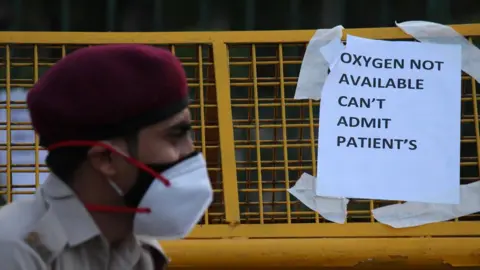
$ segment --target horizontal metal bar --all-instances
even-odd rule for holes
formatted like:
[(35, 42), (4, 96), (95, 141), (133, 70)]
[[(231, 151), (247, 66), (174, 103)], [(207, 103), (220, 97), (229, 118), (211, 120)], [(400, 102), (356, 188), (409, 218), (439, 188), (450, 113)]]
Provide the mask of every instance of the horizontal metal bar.
[[(108, 32), (0, 32), (0, 43), (17, 44), (86, 44), (131, 43), (156, 44), (211, 44), (215, 41), (221, 41), (227, 43), (243, 43), (247, 44), (256, 43), (284, 43), (307, 42), (311, 39), (316, 30), (285, 30), (283, 31), (233, 31), (203, 32), (164, 32), (160, 34), (151, 32), (147, 33), (131, 32), (120, 33)], [(394, 27), (387, 28), (369, 28), (347, 29), (344, 32), (344, 37), (348, 34), (367, 38), (378, 39), (410, 39), (411, 37), (398, 28)], [(464, 24), (460, 25), (451, 25), (456, 31), (465, 36), (480, 36), (480, 24)]]

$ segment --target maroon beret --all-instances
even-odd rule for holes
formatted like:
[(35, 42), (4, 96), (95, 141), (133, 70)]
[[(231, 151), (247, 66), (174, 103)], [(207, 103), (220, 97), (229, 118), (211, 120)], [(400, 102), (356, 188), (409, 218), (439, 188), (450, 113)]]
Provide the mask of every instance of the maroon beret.
[(40, 144), (46, 147), (54, 143), (69, 140), (101, 140), (129, 134), (149, 125), (162, 121), (188, 107), (188, 88), (184, 70), (179, 60), (167, 50), (144, 45), (105, 45), (79, 49), (63, 58), (45, 73), (28, 93), (27, 102), (33, 126), (40, 138)]

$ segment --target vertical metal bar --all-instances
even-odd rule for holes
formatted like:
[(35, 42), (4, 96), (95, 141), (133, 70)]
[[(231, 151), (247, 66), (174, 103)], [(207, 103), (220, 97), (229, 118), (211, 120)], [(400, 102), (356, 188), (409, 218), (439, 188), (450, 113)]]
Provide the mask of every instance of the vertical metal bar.
[[(474, 120), (475, 134), (477, 153), (477, 164), (478, 174), (480, 177), (480, 124), (478, 103), (476, 82), (474, 78), (471, 78), (472, 93), (473, 111)], [(472, 42), (472, 40), (470, 37), (470, 42)]]
[[(375, 208), (375, 200), (369, 200), (369, 213), (370, 221), (371, 223), (375, 223), (375, 219), (373, 215), (373, 211)], [(346, 218), (345, 223), (347, 223), (348, 218), (347, 220)], [(347, 210), (347, 214), (348, 216), (348, 212)], [(397, 202), (400, 203), (402, 202)]]
[(230, 86), (229, 55), (227, 45), (221, 40), (215, 40), (213, 43), (213, 50), (214, 68), (216, 88), (218, 113), (222, 171), (222, 180), (224, 195), (225, 208), (226, 216), (226, 220), (229, 224), (234, 225), (240, 223), (240, 215), (239, 200), (235, 154), (233, 127)]
[(70, 23), (71, 19), (70, 12), (71, 9), (70, 0), (61, 0), (61, 15), (60, 13), (61, 19), (61, 31), (70, 31), (71, 27)]
[(157, 31), (162, 31), (164, 26), (163, 25), (163, 0), (154, 0), (153, 15), (153, 22), (154, 30)]
[(260, 119), (259, 106), (258, 84), (257, 73), (256, 45), (252, 43), (252, 72), (253, 82), (254, 98), (255, 120), (255, 138), (257, 161), (257, 172), (258, 190), (259, 204), (260, 224), (264, 224), (264, 218), (263, 195), (262, 167), (261, 161), (260, 130), (260, 124), (259, 117)]
[[(315, 148), (316, 150), (315, 141), (315, 127), (314, 123), (313, 106), (313, 102), (310, 98), (308, 101), (309, 121), (310, 141), (310, 146), (312, 162), (312, 173), (315, 177), (316, 175), (316, 170), (317, 166), (316, 161), (316, 157)], [(318, 212), (315, 212), (315, 223), (319, 223), (320, 218)]]
[(115, 20), (117, 1), (115, 0), (107, 0), (106, 19), (107, 19), (106, 24), (107, 31), (115, 31)]
[[(214, 164), (215, 173), (211, 175), (210, 174), (212, 183), (215, 183), (214, 192), (220, 191), (221, 195), (224, 195), (221, 185), (222, 181), (219, 172), (221, 172), (221, 163), (219, 162), (221, 157), (221, 150), (219, 146), (214, 148), (206, 148), (206, 158), (207, 166)], [(218, 121), (218, 106), (214, 105), (210, 105), (208, 106), (205, 104), (203, 108), (203, 115), (204, 119), (217, 119), (216, 125), (210, 126), (215, 128), (208, 128), (205, 125), (205, 131), (203, 139), (206, 145), (206, 141), (215, 142), (220, 142), (220, 137)], [(215, 84), (213, 84), (206, 86), (204, 82), (205, 77), (209, 81), (214, 81), (214, 75), (213, 64), (212, 68), (204, 66), (205, 70), (199, 71), (199, 77), (203, 77), (203, 100), (208, 103), (209, 102), (217, 100), (217, 93)], [(200, 45), (202, 48), (203, 56), (207, 55), (209, 56), (207, 61), (213, 62), (212, 49), (212, 45)], [(218, 216), (212, 217), (212, 221), (215, 223), (225, 223), (225, 205), (221, 202), (220, 202), (223, 206), (223, 212)], [(218, 184), (220, 184), (220, 190), (218, 190)], [(204, 124), (208, 125), (208, 121)]]
[[(290, 187), (290, 182), (288, 166), (288, 162), (289, 158), (288, 156), (287, 137), (286, 128), (285, 128), (283, 136), (284, 144), (284, 160), (286, 189), (285, 193), (286, 197), (287, 208), (287, 222), (290, 223), (292, 222), (292, 205), (290, 199), (290, 193), (287, 191)], [(283, 51), (283, 46), (279, 44), (280, 66), (281, 92), (282, 108), (282, 127), (287, 127), (285, 122), (286, 122), (286, 108), (284, 108), (285, 88), (284, 84), (284, 80), (285, 72), (294, 72), (292, 65), (284, 66)], [(301, 8), (301, 1), (295, 0), (289, 0), (289, 29), (302, 29), (301, 16), (300, 18)], [(295, 55), (300, 55), (301, 53), (299, 47), (295, 46), (294, 48), (290, 48)], [(315, 220), (318, 224), (319, 220), (319, 216), (318, 212), (314, 211), (315, 215)], [(298, 152), (301, 161), (303, 152), (301, 147)], [(300, 128), (300, 138), (302, 138), (303, 132), (303, 128)], [(300, 118), (303, 118), (303, 111), (301, 109)], [(314, 156), (315, 150), (314, 146), (312, 148), (313, 151), (312, 156)], [(311, 143), (314, 144), (314, 141), (312, 138)], [(313, 139), (313, 133), (312, 134), (311, 134)]]
[(427, 20), (444, 24), (449, 24), (452, 20), (451, 15), (450, 4), (450, 0), (427, 0), (427, 8), (426, 6), (427, 12)]
[[(39, 157), (39, 141), (38, 136), (35, 136), (34, 142), (35, 160), (35, 186), (37, 190), (39, 186), (39, 178), (40, 174), (39, 169), (39, 162), (40, 164)], [(38, 49), (38, 45), (34, 45), (34, 56), (33, 79), (35, 84), (38, 80), (39, 74), (39, 62)]]
[(282, 134), (283, 140), (282, 140), (284, 163), (284, 169), (286, 190), (285, 191), (286, 195), (287, 211), (287, 223), (290, 224), (291, 222), (291, 210), (290, 195), (288, 191), (290, 189), (289, 176), (289, 170), (288, 166), (289, 164), (287, 140), (287, 129), (286, 118), (287, 118), (285, 98), (285, 89), (283, 53), (283, 44), (278, 44), (279, 70), (280, 84), (281, 102)]
[[(199, 98), (200, 106), (200, 117), (201, 139), (201, 148), (202, 152), (205, 156), (206, 161), (207, 160), (206, 137), (205, 109), (204, 90), (204, 86), (203, 77), (204, 79), (203, 70), (203, 49), (201, 44), (197, 45), (198, 65), (199, 88), (199, 92), (200, 96)], [(207, 209), (204, 215), (205, 225), (209, 225), (209, 214)]]
[(246, 0), (245, 13), (245, 30), (254, 30), (256, 22), (255, 21), (255, 0)]
[(5, 47), (6, 51), (6, 56), (5, 54), (6, 62), (6, 109), (6, 157), (7, 161), (6, 163), (7, 197), (7, 201), (9, 204), (12, 200), (13, 185), (12, 180), (12, 155), (11, 150), (12, 152), (11, 141), (11, 50), (10, 45), (7, 44)]

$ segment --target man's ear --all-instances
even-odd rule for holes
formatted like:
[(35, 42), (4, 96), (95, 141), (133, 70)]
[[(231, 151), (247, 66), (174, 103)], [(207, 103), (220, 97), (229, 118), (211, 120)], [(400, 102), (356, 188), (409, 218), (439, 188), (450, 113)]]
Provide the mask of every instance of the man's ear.
[(112, 152), (105, 148), (101, 146), (94, 146), (89, 149), (87, 154), (88, 160), (91, 166), (96, 170), (102, 174), (108, 177), (113, 177), (116, 173), (115, 168), (112, 163)]

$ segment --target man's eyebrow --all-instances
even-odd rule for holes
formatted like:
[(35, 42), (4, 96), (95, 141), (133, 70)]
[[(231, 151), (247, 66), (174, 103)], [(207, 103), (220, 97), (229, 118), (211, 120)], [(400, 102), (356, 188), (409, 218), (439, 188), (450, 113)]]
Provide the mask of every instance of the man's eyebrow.
[(176, 123), (169, 127), (168, 130), (188, 130), (192, 129), (192, 125), (191, 122), (187, 121), (182, 121), (177, 123)]

